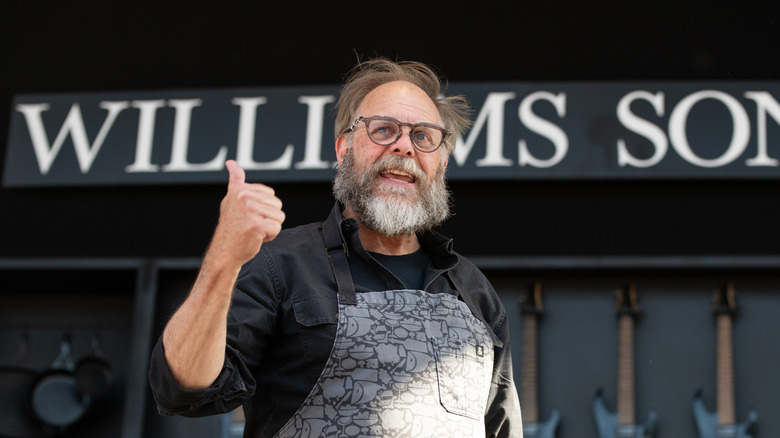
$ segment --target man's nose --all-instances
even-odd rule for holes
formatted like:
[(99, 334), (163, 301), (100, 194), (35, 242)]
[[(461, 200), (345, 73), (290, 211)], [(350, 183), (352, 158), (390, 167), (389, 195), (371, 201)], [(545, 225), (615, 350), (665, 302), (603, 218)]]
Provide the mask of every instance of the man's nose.
[(400, 136), (396, 142), (392, 145), (392, 149), (393, 153), (397, 153), (405, 156), (412, 157), (415, 155), (416, 151), (412, 143), (411, 134), (411, 128), (403, 127), (402, 132)]

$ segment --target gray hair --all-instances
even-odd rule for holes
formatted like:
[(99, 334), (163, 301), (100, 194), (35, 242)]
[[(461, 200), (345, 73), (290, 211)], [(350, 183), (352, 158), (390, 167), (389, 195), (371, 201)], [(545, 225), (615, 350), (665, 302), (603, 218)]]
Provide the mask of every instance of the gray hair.
[(471, 112), (468, 102), (464, 96), (444, 96), (445, 84), (432, 68), (422, 63), (413, 61), (403, 61), (397, 62), (384, 58), (375, 58), (370, 60), (359, 63), (347, 74), (345, 84), (341, 91), (339, 99), (336, 105), (337, 113), (335, 120), (334, 133), (336, 139), (348, 129), (357, 116), (356, 111), (365, 96), (380, 85), (395, 81), (403, 81), (411, 83), (422, 89), (435, 104), (445, 128), (453, 133), (445, 142), (446, 156), (450, 155), (454, 149), (456, 141), (472, 123), (470, 118)]

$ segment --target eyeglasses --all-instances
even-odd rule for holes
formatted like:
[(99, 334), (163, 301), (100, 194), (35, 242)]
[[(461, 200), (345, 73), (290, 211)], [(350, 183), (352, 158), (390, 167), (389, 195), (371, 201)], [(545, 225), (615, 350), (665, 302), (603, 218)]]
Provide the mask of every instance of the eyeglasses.
[(346, 133), (353, 132), (359, 122), (364, 122), (366, 126), (368, 137), (375, 143), (379, 145), (386, 146), (394, 144), (403, 134), (403, 127), (406, 126), (410, 128), (409, 135), (413, 145), (418, 151), (426, 153), (434, 152), (442, 145), (451, 132), (440, 126), (424, 122), (413, 124), (401, 122), (395, 118), (384, 116), (373, 116), (371, 117), (358, 117), (348, 129), (344, 131)]

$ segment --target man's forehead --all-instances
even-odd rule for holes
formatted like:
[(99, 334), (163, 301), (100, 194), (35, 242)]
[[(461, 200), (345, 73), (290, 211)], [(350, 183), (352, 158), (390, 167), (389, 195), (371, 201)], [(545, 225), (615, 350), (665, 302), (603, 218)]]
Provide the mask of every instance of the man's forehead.
[(378, 86), (366, 95), (358, 108), (359, 116), (367, 117), (377, 115), (391, 116), (403, 121), (415, 123), (422, 122), (441, 123), (440, 115), (434, 103), (421, 88), (411, 83), (403, 81), (394, 81)]

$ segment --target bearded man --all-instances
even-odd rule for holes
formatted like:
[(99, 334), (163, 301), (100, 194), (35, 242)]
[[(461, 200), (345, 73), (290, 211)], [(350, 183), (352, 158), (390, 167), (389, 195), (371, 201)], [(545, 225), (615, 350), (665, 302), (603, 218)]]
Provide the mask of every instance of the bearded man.
[(149, 380), (161, 414), (196, 416), (223, 413), (243, 405), (246, 421), (244, 437), (392, 436), (404, 437), (522, 437), (520, 408), (513, 378), (507, 315), (493, 287), (475, 266), (452, 250), (451, 240), (432, 230), (448, 217), (451, 199), (444, 173), (457, 137), (469, 126), (468, 107), (462, 96), (443, 97), (441, 79), (426, 65), (413, 62), (395, 62), (380, 58), (359, 64), (349, 76), (340, 95), (335, 126), (338, 169), (333, 188), (336, 204), (325, 222), (282, 230), (283, 206), (270, 187), (246, 182), (244, 172), (236, 162), (228, 161), (228, 191), (221, 204), (220, 218), (191, 293), (171, 318), (152, 354)]

